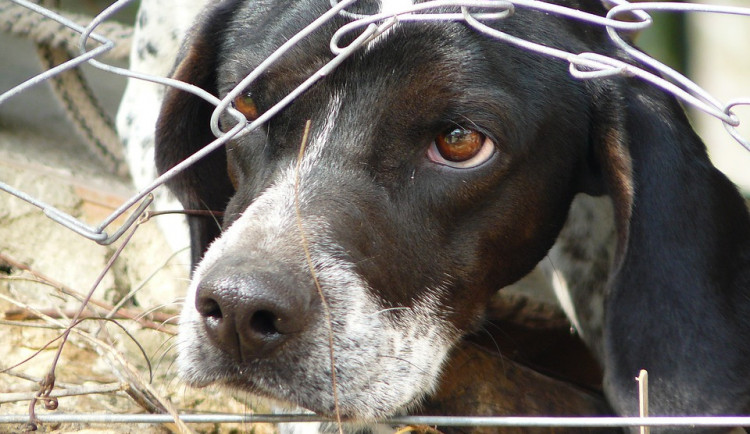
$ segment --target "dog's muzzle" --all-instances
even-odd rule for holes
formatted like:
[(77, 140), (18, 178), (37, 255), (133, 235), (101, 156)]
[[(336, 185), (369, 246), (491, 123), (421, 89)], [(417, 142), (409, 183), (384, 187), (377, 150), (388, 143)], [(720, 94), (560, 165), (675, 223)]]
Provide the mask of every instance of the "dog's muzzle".
[[(440, 319), (438, 289), (427, 291), (408, 306), (385, 306), (339, 241), (341, 234), (332, 230), (342, 218), (334, 212), (307, 213), (302, 222), (296, 220), (293, 175), (290, 169), (289, 174), (259, 196), (210, 247), (196, 270), (181, 316), (179, 366), (184, 379), (196, 385), (218, 382), (296, 405), (327, 415), (338, 413), (349, 419), (370, 420), (402, 412), (434, 389), (446, 354), (460, 335), (449, 323)], [(302, 242), (308, 245), (309, 257), (305, 254)]]

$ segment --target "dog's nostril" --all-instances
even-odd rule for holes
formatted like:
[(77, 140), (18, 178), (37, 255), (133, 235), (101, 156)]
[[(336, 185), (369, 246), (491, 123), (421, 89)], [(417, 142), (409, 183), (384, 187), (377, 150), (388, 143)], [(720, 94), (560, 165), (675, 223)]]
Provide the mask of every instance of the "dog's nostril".
[(211, 298), (200, 298), (196, 304), (196, 308), (200, 315), (206, 318), (223, 319), (223, 314), (221, 308), (218, 302)]
[(267, 335), (278, 334), (280, 333), (276, 326), (277, 318), (278, 317), (271, 312), (266, 310), (260, 310), (253, 314), (250, 320), (250, 326), (253, 331), (262, 335)]

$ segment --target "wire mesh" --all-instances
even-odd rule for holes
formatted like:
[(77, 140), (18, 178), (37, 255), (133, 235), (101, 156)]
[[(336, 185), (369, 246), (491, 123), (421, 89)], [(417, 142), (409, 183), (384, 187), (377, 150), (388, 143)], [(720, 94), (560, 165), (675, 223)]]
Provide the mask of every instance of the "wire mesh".
[[(488, 37), (567, 62), (572, 76), (582, 80), (592, 80), (615, 76), (637, 77), (671, 93), (684, 102), (719, 120), (740, 145), (750, 150), (750, 142), (736, 131), (741, 119), (733, 112), (736, 108), (750, 105), (750, 97), (726, 102), (719, 101), (683, 75), (632, 47), (619, 33), (643, 30), (653, 23), (648, 12), (705, 13), (750, 16), (750, 8), (663, 2), (642, 2), (631, 4), (624, 0), (608, 0), (609, 13), (603, 17), (545, 2), (533, 0), (434, 0), (407, 6), (395, 12), (360, 16), (346, 11), (357, 0), (331, 1), (331, 8), (280, 47), (257, 68), (251, 72), (222, 100), (195, 86), (167, 78), (144, 74), (103, 63), (97, 59), (114, 48), (114, 42), (97, 33), (97, 28), (133, 0), (119, 0), (100, 13), (86, 26), (82, 26), (51, 10), (26, 0), (6, 0), (21, 6), (80, 34), (78, 45), (80, 54), (69, 61), (35, 76), (0, 95), (0, 105), (65, 71), (87, 64), (108, 73), (178, 88), (202, 98), (216, 107), (211, 118), (211, 127), (216, 140), (156, 179), (147, 187), (124, 202), (96, 225), (90, 225), (32, 195), (1, 181), (0, 189), (39, 208), (51, 219), (78, 234), (102, 245), (110, 245), (118, 240), (143, 217), (152, 201), (152, 192), (180, 172), (224, 144), (259, 127), (357, 51), (399, 22), (451, 21), (463, 23)], [(293, 91), (252, 122), (231, 107), (231, 101), (293, 46), (340, 13), (351, 19), (332, 36), (330, 47), (333, 58)], [(487, 22), (512, 19), (515, 9), (528, 8), (603, 27), (615, 43), (639, 62), (638, 66), (594, 53), (573, 53), (519, 39), (487, 26)], [(750, 417), (612, 418), (428, 417), (395, 417), (383, 422), (395, 425), (570, 427), (692, 426), (750, 426)], [(166, 423), (174, 420), (175, 415), (47, 414), (38, 416), (40, 421), (57, 422), (123, 423)], [(178, 416), (186, 423), (211, 422), (272, 423), (325, 421), (319, 417), (306, 415), (212, 415), (187, 414)], [(237, 125), (225, 133), (219, 128), (218, 119), (225, 112), (237, 119)], [(0, 415), (0, 423), (22, 423), (28, 420), (28, 415)], [(128, 217), (113, 229), (116, 220), (124, 215)], [(454, 7), (454, 13), (437, 12)], [(353, 40), (345, 46), (343, 40)]]
[[(200, 97), (216, 106), (211, 119), (211, 128), (217, 139), (181, 163), (159, 177), (149, 186), (131, 198), (94, 228), (4, 183), (0, 183), (0, 188), (42, 209), (49, 217), (72, 230), (101, 244), (110, 244), (116, 241), (148, 206), (150, 193), (183, 170), (230, 140), (256, 129), (352, 54), (399, 21), (460, 21), (489, 36), (548, 56), (569, 62), (571, 75), (580, 79), (595, 79), (616, 75), (637, 77), (662, 88), (689, 104), (723, 122), (726, 128), (741, 145), (750, 151), (750, 143), (736, 132), (740, 120), (731, 110), (736, 107), (750, 105), (750, 98), (737, 99), (728, 103), (721, 103), (683, 75), (632, 47), (618, 32), (641, 30), (653, 23), (646, 11), (697, 12), (750, 16), (750, 8), (712, 6), (682, 3), (638, 3), (634, 5), (624, 0), (612, 1), (613, 6), (605, 18), (580, 11), (543, 2), (522, 0), (504, 1), (430, 1), (410, 6), (396, 13), (352, 17), (354, 21), (344, 26), (335, 33), (331, 41), (331, 50), (335, 57), (292, 92), (252, 122), (230, 107), (231, 101), (292, 46), (351, 5), (354, 1), (332, 2), (332, 8), (280, 47), (221, 100), (200, 88), (175, 80), (138, 73), (99, 62), (95, 59), (113, 48), (112, 42), (94, 32), (97, 27), (132, 0), (120, 0), (111, 5), (84, 28), (60, 15), (25, 0), (10, 0), (71, 28), (81, 34), (80, 55), (72, 60), (38, 75), (0, 95), (0, 104), (59, 73), (85, 63), (111, 73), (179, 88)], [(515, 8), (531, 8), (606, 27), (611, 39), (645, 66), (659, 72), (664, 78), (643, 68), (594, 53), (572, 53), (519, 39), (486, 26), (481, 20), (499, 20), (511, 16)], [(230, 113), (239, 123), (226, 133), (219, 129), (218, 120), (222, 112)], [(106, 231), (113, 221), (139, 203), (126, 223), (109, 236)], [(361, 33), (348, 45), (342, 48), (338, 44), (344, 36), (361, 28)], [(429, 12), (445, 6), (461, 7), (461, 13), (446, 14)], [(636, 22), (621, 20), (617, 17), (630, 12), (641, 20)], [(499, 11), (492, 14), (471, 14), (472, 7)], [(86, 49), (89, 38), (102, 45), (90, 50)]]
[[(607, 428), (630, 427), (722, 427), (747, 426), (750, 421), (750, 417), (688, 417), (566, 417), (487, 417), (465, 416), (403, 416), (384, 419), (381, 423), (394, 426), (405, 425), (410, 426), (491, 427), (566, 428)], [(331, 420), (317, 416), (300, 414), (181, 414), (180, 418), (187, 423), (272, 423), (276, 424), (330, 422)], [(155, 424), (163, 424), (172, 422), (172, 416), (155, 414), (122, 415), (118, 414), (48, 414), (39, 417), (40, 421), (47, 423)], [(18, 415), (4, 416), (0, 415), (0, 423), (23, 423), (28, 419), (28, 415)]]

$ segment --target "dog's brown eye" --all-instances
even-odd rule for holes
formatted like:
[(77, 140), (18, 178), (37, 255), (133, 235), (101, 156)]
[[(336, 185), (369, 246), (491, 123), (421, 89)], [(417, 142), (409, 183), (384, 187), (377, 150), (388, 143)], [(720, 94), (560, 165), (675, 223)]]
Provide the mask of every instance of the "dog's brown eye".
[(428, 156), (433, 162), (457, 168), (469, 168), (477, 166), (487, 160), (492, 156), (494, 149), (494, 143), (483, 134), (475, 130), (458, 127), (447, 131), (437, 136), (428, 151)]
[(236, 109), (245, 116), (247, 120), (252, 121), (258, 118), (259, 115), (257, 107), (251, 95), (246, 93), (242, 93), (234, 99), (233, 104), (234, 108)]
[(442, 157), (449, 161), (456, 162), (462, 162), (468, 160), (476, 155), (481, 148), (485, 138), (482, 134), (476, 131), (460, 128), (456, 128), (436, 137), (436, 143), (437, 149)]

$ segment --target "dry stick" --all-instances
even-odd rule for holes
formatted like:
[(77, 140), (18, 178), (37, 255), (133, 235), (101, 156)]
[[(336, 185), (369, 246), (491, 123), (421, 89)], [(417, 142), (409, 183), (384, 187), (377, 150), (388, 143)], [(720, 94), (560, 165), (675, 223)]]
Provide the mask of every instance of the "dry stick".
[(72, 330), (79, 322), (79, 318), (84, 311), (94, 292), (98, 287), (101, 282), (123, 250), (132, 238), (138, 227), (137, 223), (113, 254), (102, 271), (97, 278), (82, 302), (80, 308), (62, 335), (62, 341), (54, 357), (49, 371), (40, 384), (40, 389), (34, 398), (29, 402), (29, 427), (31, 431), (36, 431), (38, 420), (35, 414), (35, 406), (39, 400), (43, 401), (46, 409), (50, 410), (54, 410), (59, 406), (56, 398), (50, 396), (55, 384), (55, 371), (65, 345)]
[[(123, 391), (128, 387), (123, 383), (112, 383), (110, 384), (83, 386), (79, 386), (62, 389), (58, 389), (50, 393), (50, 396), (57, 398), (64, 397), (97, 394), (105, 394)], [(0, 404), (31, 400), (35, 397), (35, 392), (19, 392), (15, 393), (0, 393)]]
[[(6, 375), (11, 376), (28, 381), (35, 383), (41, 382), (41, 377), (32, 376), (25, 373), (16, 371), (10, 368), (2, 370), (2, 373)], [(81, 385), (70, 383), (66, 383), (58, 382), (57, 384), (61, 387), (68, 389), (74, 387), (78, 387)]]
[[(69, 315), (63, 316), (58, 315), (56, 316), (48, 315), (45, 311), (40, 311), (4, 295), (0, 293), (0, 298), (18, 306), (24, 311), (53, 325), (55, 329), (71, 330), (84, 321), (92, 319), (94, 320), (111, 322), (122, 330), (139, 349), (148, 367), (150, 378), (154, 377), (151, 364), (146, 351), (140, 343), (127, 329), (114, 319), (98, 317), (87, 317), (79, 316), (78, 321), (66, 327), (64, 324), (55, 320), (64, 319), (69, 319)], [(64, 337), (65, 333), (63, 332), (40, 348), (30, 356), (14, 365), (4, 369), (0, 369), (0, 373), (5, 373), (14, 368), (22, 365), (31, 360), (58, 340)], [(82, 336), (91, 340), (96, 344), (101, 342), (88, 336), (84, 333), (76, 330)], [(35, 380), (40, 383), (45, 380)]]
[[(69, 332), (74, 332), (98, 346), (104, 348), (117, 357), (117, 351), (108, 344), (74, 328), (86, 319), (80, 319), (67, 327), (56, 319), (48, 316), (30, 306), (24, 305), (24, 308), (43, 320)], [(151, 410), (155, 407), (138, 388), (132, 388), (132, 380), (126, 380), (121, 390), (125, 391), (133, 400), (147, 410)], [(55, 342), (65, 337), (65, 331), (46, 344), (26, 359), (8, 368), (0, 370), (0, 373), (6, 372), (13, 368), (21, 365), (35, 357)], [(44, 399), (46, 408), (52, 410), (57, 409), (57, 397), (62, 395), (54, 393), (55, 382), (53, 383)], [(110, 321), (123, 330), (138, 347), (147, 363), (151, 374), (151, 364), (141, 344), (122, 326), (114, 320), (99, 318), (96, 319)], [(37, 429), (33, 405), (30, 409), (32, 420), (27, 424), (29, 432)], [(159, 413), (169, 406), (162, 402), (156, 394), (149, 391), (152, 396), (162, 404), (162, 408), (158, 408)], [(0, 298), (20, 306), (22, 304), (0, 293)], [(45, 383), (49, 382), (50, 374), (37, 381), (43, 388)], [(136, 372), (129, 368), (125, 361), (118, 357), (121, 365), (129, 372)], [(36, 392), (30, 399), (30, 404), (36, 401), (42, 392)], [(51, 375), (54, 382), (54, 363)], [(141, 385), (141, 388), (148, 390), (147, 386)], [(131, 373), (130, 378), (137, 377)]]
[[(137, 382), (138, 388), (134, 389), (130, 384), (124, 390), (133, 399), (145, 408), (153, 410), (153, 405), (145, 406), (138, 397), (148, 400), (140, 390), (144, 390), (160, 404), (159, 411), (165, 410), (175, 419), (175, 427), (181, 432), (188, 433), (193, 432), (180, 418), (178, 412), (170, 402), (162, 399), (150, 384), (141, 380), (136, 371), (127, 361), (123, 359), (119, 352), (108, 344), (85, 333), (73, 329), (79, 321), (75, 320), (66, 328), (66, 332), (56, 339), (63, 337), (67, 338), (70, 332), (76, 331), (82, 337), (96, 344), (100, 347), (106, 349), (108, 354), (116, 359), (130, 377), (126, 382)], [(36, 401), (41, 398), (45, 401), (45, 405), (57, 406), (57, 400), (49, 395), (54, 387), (54, 370), (63, 347), (61, 345), (51, 369), (41, 382), (41, 388), (32, 400), (29, 407), (30, 421), (28, 428), (35, 432), (38, 421), (35, 417), (34, 408)], [(84, 310), (94, 291), (122, 251), (132, 238), (142, 221), (141, 219), (134, 226), (125, 238), (122, 244), (114, 253), (89, 292), (88, 297), (84, 297), (79, 314)], [(25, 266), (14, 261), (8, 261), (10, 265), (30, 272), (44, 281), (50, 279), (45, 279)], [(34, 314), (51, 323), (60, 324), (57, 320), (46, 316), (42, 313), (25, 306), (34, 312)], [(70, 294), (65, 295), (78, 296), (75, 291), (70, 290)], [(4, 259), (0, 253), (0, 260)]]
[(35, 407), (38, 400), (43, 401), (45, 406), (48, 410), (54, 410), (58, 407), (58, 403), (55, 397), (50, 396), (55, 384), (55, 371), (63, 350), (72, 330), (80, 323), (80, 318), (85, 310), (88, 303), (92, 298), (94, 292), (97, 288), (114, 263), (128, 244), (140, 225), (139, 221), (128, 234), (109, 260), (106, 265), (97, 278), (88, 293), (84, 298), (78, 311), (71, 321), (70, 325), (66, 328), (62, 335), (62, 341), (54, 357), (49, 371), (40, 384), (40, 389), (34, 398), (29, 402), (29, 416), (30, 420), (28, 425), (31, 431), (36, 431), (38, 420), (35, 414)]
[[(82, 338), (95, 345), (96, 348), (106, 350), (103, 354), (109, 356), (118, 363), (122, 370), (113, 370), (114, 373), (119, 376), (124, 384), (123, 391), (141, 407), (152, 413), (160, 413), (167, 412), (175, 419), (175, 427), (181, 432), (188, 433), (192, 432), (179, 417), (177, 411), (169, 401), (161, 398), (155, 389), (151, 386), (149, 382), (143, 381), (137, 370), (127, 360), (123, 358), (121, 353), (110, 344), (99, 339), (89, 334), (73, 328), (71, 331), (76, 333)], [(137, 341), (128, 333), (131, 338), (139, 347), (145, 359), (149, 366), (149, 372), (151, 372), (151, 366), (150, 362), (146, 356), (145, 351)], [(54, 318), (43, 317), (44, 321), (55, 322)], [(122, 328), (115, 320), (114, 323)], [(172, 425), (168, 426), (172, 431)], [(41, 315), (40, 311), (36, 313)]]
[(339, 434), (343, 434), (342, 422), (339, 405), (335, 365), (334, 350), (334, 339), (332, 321), (328, 303), (317, 277), (309, 248), (309, 244), (303, 228), (299, 199), (299, 182), (301, 166), (309, 134), (311, 123), (309, 119), (305, 125), (304, 131), (295, 171), (294, 190), (294, 202), (297, 226), (300, 233), (301, 241), (310, 273), (321, 301), (328, 328), (329, 340), (329, 352), (331, 372), (332, 389), (337, 426), (338, 424)]
[(152, 211), (148, 211), (144, 214), (144, 218), (147, 220), (153, 217), (156, 217), (164, 215), (170, 215), (177, 214), (195, 216), (213, 217), (214, 218), (219, 217), (223, 217), (224, 213), (223, 211), (203, 210), (195, 210), (183, 209), (181, 210), (172, 210)]
[[(34, 358), (45, 350), (58, 340), (62, 338), (63, 334), (61, 334), (49, 341), (40, 348), (36, 350), (33, 354), (17, 363), (6, 368), (0, 369), (0, 373), (5, 373), (10, 370), (20, 366), (26, 363)], [(24, 306), (24, 308), (34, 313), (41, 318), (46, 320), (48, 318), (40, 312), (37, 312), (32, 308), (28, 306)], [(1, 299), (14, 304), (18, 304), (20, 303), (1, 293), (0, 294), (0, 299)], [(49, 322), (50, 322), (56, 325), (58, 329), (65, 329), (65, 326), (51, 318)], [(43, 381), (42, 379), (39, 383)]]
[[(106, 350), (106, 354), (112, 356), (124, 370), (127, 375), (122, 381), (125, 385), (123, 389), (138, 405), (151, 412), (161, 412), (165, 409), (176, 420), (175, 427), (181, 432), (193, 432), (179, 418), (178, 414), (170, 402), (162, 399), (152, 387), (141, 379), (137, 372), (121, 355), (116, 349), (109, 344), (75, 328), (69, 329), (97, 347)], [(0, 293), (0, 298), (29, 310), (35, 315), (47, 322), (56, 326), (61, 329), (65, 329), (69, 327), (58, 320), (50, 317), (28, 305), (24, 305)], [(28, 359), (1, 371), (0, 373), (5, 372), (28, 361), (56, 341), (62, 338), (62, 334), (45, 345)], [(41, 383), (45, 379), (33, 380)], [(155, 404), (152, 397), (161, 408)], [(114, 371), (116, 375), (120, 371)], [(145, 354), (142, 347), (141, 352)]]
[[(27, 265), (20, 262), (0, 252), (0, 262), (4, 262), (14, 268), (21, 270), (30, 274), (35, 278), (37, 282), (47, 285), (59, 291), (63, 294), (74, 298), (80, 301), (86, 299), (79, 292), (61, 283), (56, 281), (41, 273), (32, 269)], [(143, 312), (136, 311), (131, 309), (121, 308), (117, 310), (117, 314), (127, 319), (135, 321), (147, 328), (160, 329), (160, 325), (143, 318)], [(146, 316), (155, 321), (165, 322), (172, 318), (173, 315), (156, 312), (152, 312)], [(109, 311), (115, 308), (110, 304), (99, 301), (95, 299), (91, 299), (87, 303)], [(22, 278), (10, 276), (0, 276), (0, 280), (21, 280)]]
[[(54, 326), (48, 324), (36, 323), (28, 323), (24, 321), (0, 320), (0, 326), (18, 327), (29, 328), (45, 329), (54, 330), (64, 329), (64, 327), (60, 327)], [(0, 373), (3, 373), (3, 370), (0, 370)]]
[[(9, 309), (5, 313), (5, 319), (11, 321), (16, 321), (18, 325), (25, 325), (21, 322), (40, 318), (30, 310), (23, 308)], [(164, 323), (174, 319), (175, 315), (160, 314), (157, 319), (164, 318), (161, 324), (141, 319), (137, 322), (144, 328), (151, 329), (171, 335), (177, 334), (164, 328)], [(133, 319), (133, 315), (126, 315), (119, 311), (113, 316), (109, 316), (103, 317), (96, 313), (86, 309), (79, 317), (79, 319), (128, 320)], [(39, 311), (52, 318), (59, 319), (68, 319), (76, 314), (73, 310), (64, 310), (60, 311), (55, 309), (44, 309)]]
[[(54, 326), (54, 328), (64, 330), (68, 332), (73, 331), (76, 326), (88, 318), (80, 318), (75, 322), (67, 326), (57, 320), (62, 319), (69, 319), (69, 317), (56, 317), (50, 316), (43, 312), (4, 295), (0, 293), (0, 299), (16, 305), (25, 311), (29, 312), (34, 316), (41, 319)], [(6, 373), (13, 369), (26, 363), (48, 348), (57, 341), (65, 337), (65, 331), (45, 344), (30, 356), (23, 360), (7, 368), (0, 369), (0, 373)], [(128, 336), (139, 348), (149, 367), (149, 372), (151, 372), (151, 366), (144, 349), (136, 339), (121, 325), (115, 320), (107, 319), (98, 317), (92, 319), (108, 321), (112, 322), (123, 330)], [(91, 340), (98, 345), (100, 342), (82, 332), (75, 330), (80, 335)], [(40, 383), (45, 381), (43, 378), (39, 380), (34, 381)], [(56, 348), (60, 350), (61, 346)]]

